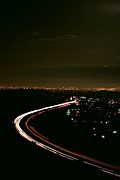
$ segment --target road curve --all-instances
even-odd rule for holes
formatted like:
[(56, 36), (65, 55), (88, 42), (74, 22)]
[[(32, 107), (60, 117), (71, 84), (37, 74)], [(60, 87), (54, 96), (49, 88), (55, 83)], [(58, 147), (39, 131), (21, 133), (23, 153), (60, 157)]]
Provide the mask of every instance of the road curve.
[[(71, 101), (63, 103), (62, 103), (55, 105), (46, 107), (28, 112), (21, 115), (17, 117), (14, 121), (15, 127), (19, 134), (25, 138), (29, 141), (34, 143), (38, 146), (45, 149), (50, 151), (65, 158), (72, 160), (83, 160), (84, 163), (99, 169), (100, 170), (106, 173), (108, 173), (114, 176), (120, 177), (120, 166), (117, 166), (106, 163), (95, 159), (88, 156), (84, 154), (79, 153), (72, 151), (69, 150), (59, 146), (51, 142), (48, 138), (37, 132), (36, 131), (34, 128), (29, 126), (29, 121), (33, 120), (36, 116), (40, 115), (46, 112), (51, 111), (55, 109), (62, 108), (68, 106), (72, 104), (77, 104), (77, 101)], [(27, 118), (24, 123), (25, 123), (26, 128), (28, 129), (30, 133), (34, 135), (34, 137), (33, 137), (30, 135), (29, 135), (22, 129), (20, 124), (24, 119), (24, 118), (28, 116), (28, 120)], [(36, 140), (35, 137), (39, 138), (40, 141)]]

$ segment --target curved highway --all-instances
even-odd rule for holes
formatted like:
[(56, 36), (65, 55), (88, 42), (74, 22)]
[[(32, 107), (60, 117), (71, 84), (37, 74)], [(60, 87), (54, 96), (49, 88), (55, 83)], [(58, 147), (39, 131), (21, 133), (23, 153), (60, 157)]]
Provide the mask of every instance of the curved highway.
[[(68, 102), (62, 103), (55, 105), (46, 107), (28, 112), (21, 115), (17, 117), (14, 121), (15, 127), (19, 134), (25, 138), (29, 141), (34, 143), (38, 146), (45, 149), (50, 151), (65, 158), (72, 160), (82, 160), (84, 163), (99, 169), (100, 170), (106, 173), (108, 173), (114, 176), (120, 177), (120, 166), (117, 166), (106, 163), (95, 159), (88, 156), (84, 154), (72, 151), (69, 150), (53, 143), (52, 141), (35, 130), (35, 128), (30, 125), (30, 122), (36, 118), (38, 116), (49, 111), (55, 110), (56, 109), (63, 108), (72, 104), (77, 104), (77, 101), (70, 101)], [(21, 123), (23, 123), (24, 124), (27, 131), (26, 131), (22, 128)]]

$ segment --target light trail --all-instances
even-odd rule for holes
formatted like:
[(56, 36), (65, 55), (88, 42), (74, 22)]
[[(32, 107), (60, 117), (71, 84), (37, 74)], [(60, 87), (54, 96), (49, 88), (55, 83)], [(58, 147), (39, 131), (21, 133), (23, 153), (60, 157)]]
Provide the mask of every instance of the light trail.
[(31, 111), (23, 114), (17, 117), (14, 121), (15, 126), (16, 130), (20, 133), (19, 134), (28, 140), (35, 143), (37, 145), (54, 153), (71, 160), (76, 160), (78, 159), (74, 157), (61, 152), (50, 147), (44, 144), (39, 142), (32, 138), (21, 129), (20, 124), (21, 120), (25, 117), (31, 114), (31, 115), (38, 112), (41, 113), (45, 111), (45, 110), (49, 110), (52, 109), (52, 110), (56, 108), (62, 108), (70, 105), (71, 104), (76, 103), (76, 101), (71, 101), (69, 102), (63, 103), (51, 106), (50, 106), (36, 110)]
[[(51, 151), (51, 152), (73, 161), (76, 160), (83, 159), (83, 161), (84, 163), (95, 167), (102, 171), (115, 176), (120, 177), (120, 175), (113, 171), (120, 171), (120, 166), (117, 166), (111, 165), (107, 163), (97, 160), (86, 155), (68, 150), (59, 146), (55, 144), (50, 142), (50, 140), (34, 130), (34, 129), (28, 126), (28, 122), (31, 120), (32, 120), (39, 115), (52, 110), (65, 107), (70, 105), (73, 104), (77, 104), (77, 101), (70, 101), (68, 102), (62, 103), (55, 105), (46, 107), (28, 112), (21, 115), (17, 117), (14, 121), (15, 127), (19, 134), (25, 138), (29, 141), (34, 143), (38, 146), (47, 150)], [(42, 142), (40, 142), (26, 133), (21, 127), (20, 124), (23, 119), (29, 115), (31, 115), (25, 122), (25, 124), (28, 130), (35, 136), (39, 138)]]

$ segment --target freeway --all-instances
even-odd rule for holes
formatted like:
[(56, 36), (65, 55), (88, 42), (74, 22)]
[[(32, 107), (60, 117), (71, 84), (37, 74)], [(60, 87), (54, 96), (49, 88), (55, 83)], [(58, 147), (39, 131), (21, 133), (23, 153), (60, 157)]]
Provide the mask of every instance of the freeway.
[[(55, 105), (46, 107), (28, 112), (21, 115), (17, 117), (14, 121), (15, 127), (19, 134), (25, 138), (29, 141), (34, 143), (38, 146), (58, 155), (73, 161), (78, 160), (82, 160), (83, 162), (84, 163), (99, 169), (100, 170), (104, 172), (112, 175), (118, 177), (120, 177), (120, 166), (117, 166), (106, 163), (93, 158), (81, 153), (71, 151), (58, 145), (53, 143), (49, 138), (44, 136), (35, 130), (35, 128), (30, 125), (30, 122), (36, 118), (38, 116), (39, 116), (44, 113), (57, 109), (66, 107), (72, 104), (77, 104), (77, 102), (75, 99), (74, 101), (70, 101), (68, 102), (62, 103)], [(24, 124), (27, 130), (27, 131), (21, 127), (21, 122)]]

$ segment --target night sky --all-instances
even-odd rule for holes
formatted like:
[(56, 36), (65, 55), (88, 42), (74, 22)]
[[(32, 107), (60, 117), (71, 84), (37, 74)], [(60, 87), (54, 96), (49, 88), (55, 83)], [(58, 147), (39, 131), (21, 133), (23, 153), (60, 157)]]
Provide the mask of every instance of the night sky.
[(0, 3), (0, 86), (24, 86), (35, 87), (33, 86), (42, 87), (73, 87), (84, 88), (105, 87), (109, 88), (114, 87), (120, 87), (120, 1), (112, 0), (81, 0), (83, 1), (75, 0), (32, 0), (5, 0)]

